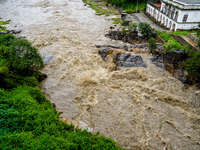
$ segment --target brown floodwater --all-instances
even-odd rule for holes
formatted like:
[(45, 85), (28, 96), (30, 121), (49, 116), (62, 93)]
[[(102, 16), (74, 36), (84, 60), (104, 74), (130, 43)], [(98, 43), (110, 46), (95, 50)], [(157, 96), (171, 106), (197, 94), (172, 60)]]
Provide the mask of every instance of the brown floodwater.
[(142, 149), (159, 150), (163, 149), (170, 150), (200, 150), (200, 91), (194, 87), (184, 85), (178, 80), (174, 78), (167, 72), (160, 69), (153, 65), (150, 61), (151, 56), (147, 54), (141, 54), (148, 68), (131, 68), (113, 71), (114, 65), (113, 63), (104, 62), (98, 54), (98, 50), (94, 44), (122, 43), (118, 41), (112, 41), (104, 36), (112, 24), (107, 17), (95, 15), (95, 11), (85, 6), (81, 0), (0, 0), (0, 16), (6, 20), (11, 20), (8, 29), (23, 30), (20, 36), (25, 36), (38, 48), (41, 53), (55, 56), (45, 67), (42, 72), (48, 75), (47, 79), (41, 83), (41, 89), (51, 102), (56, 104), (57, 109), (62, 110), (64, 115), (69, 118), (86, 122), (95, 132), (99, 131), (102, 135), (112, 138), (122, 147), (129, 150)]

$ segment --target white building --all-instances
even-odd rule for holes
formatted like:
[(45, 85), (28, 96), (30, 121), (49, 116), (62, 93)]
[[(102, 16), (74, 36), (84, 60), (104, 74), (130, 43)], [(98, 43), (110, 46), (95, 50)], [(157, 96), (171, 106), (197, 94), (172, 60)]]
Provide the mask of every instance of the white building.
[(163, 25), (170, 30), (174, 30), (175, 31), (179, 29), (183, 29), (187, 30), (190, 29), (194, 29), (199, 28), (198, 26), (200, 22), (200, 0), (161, 0), (161, 3), (158, 3), (148, 2), (146, 11), (149, 15), (153, 17), (162, 25)]

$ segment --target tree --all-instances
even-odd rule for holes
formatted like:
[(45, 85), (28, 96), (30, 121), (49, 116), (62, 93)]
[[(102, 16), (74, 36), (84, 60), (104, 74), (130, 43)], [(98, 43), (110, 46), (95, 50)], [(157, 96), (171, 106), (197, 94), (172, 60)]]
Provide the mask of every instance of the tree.
[(140, 32), (143, 36), (144, 37), (148, 39), (150, 38), (152, 34), (152, 30), (151, 26), (147, 23), (139, 23), (139, 30)]
[(200, 51), (196, 52), (194, 51), (190, 51), (189, 55), (189, 59), (186, 60), (183, 64), (183, 65), (185, 69), (188, 73), (188, 76), (194, 79), (196, 78), (196, 80), (200, 80)]
[(133, 22), (129, 27), (130, 31), (131, 30), (137, 31), (138, 23), (137, 22)]
[(156, 41), (153, 37), (148, 40), (149, 45), (149, 49), (152, 50), (156, 49)]

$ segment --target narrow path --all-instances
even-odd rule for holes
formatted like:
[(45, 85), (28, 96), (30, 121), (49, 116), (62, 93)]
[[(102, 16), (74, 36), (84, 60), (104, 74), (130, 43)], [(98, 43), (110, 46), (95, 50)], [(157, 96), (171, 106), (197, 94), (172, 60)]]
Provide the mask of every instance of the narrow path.
[(199, 46), (187, 37), (182, 35), (180, 36), (184, 39), (194, 47), (196, 47)]
[(156, 24), (151, 21), (153, 20), (149, 19), (143, 12), (141, 13), (134, 13), (131, 15), (130, 16), (131, 20), (134, 22), (139, 22), (137, 23), (144, 22), (145, 22), (151, 25), (151, 27), (155, 29), (155, 30), (164, 31), (166, 30)]

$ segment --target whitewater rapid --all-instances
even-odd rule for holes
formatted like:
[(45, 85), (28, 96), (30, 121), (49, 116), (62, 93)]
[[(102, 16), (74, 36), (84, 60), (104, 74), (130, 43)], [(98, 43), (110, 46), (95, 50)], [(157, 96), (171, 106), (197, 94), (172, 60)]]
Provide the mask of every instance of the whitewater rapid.
[(115, 65), (111, 63), (104, 62), (98, 54), (98, 50), (94, 44), (121, 43), (117, 41), (112, 41), (104, 36), (112, 24), (107, 17), (95, 15), (95, 11), (85, 6), (81, 0), (0, 0), (0, 17), (11, 21), (8, 29), (22, 30), (21, 36), (25, 36), (38, 48), (41, 53), (55, 56), (45, 67), (42, 72), (48, 75), (47, 79), (41, 83), (40, 87), (51, 102), (56, 104), (57, 109), (62, 110), (64, 115), (71, 119), (80, 120), (85, 122), (94, 129), (94, 132), (100, 131), (101, 134), (114, 140), (125, 149), (133, 150), (140, 149), (160, 150), (163, 149), (200, 150), (200, 91), (194, 87), (184, 85), (178, 80), (172, 77), (169, 73), (162, 70), (151, 64), (150, 60), (151, 56), (147, 54), (141, 54), (144, 60), (147, 64), (147, 68), (131, 68), (114, 71)]

